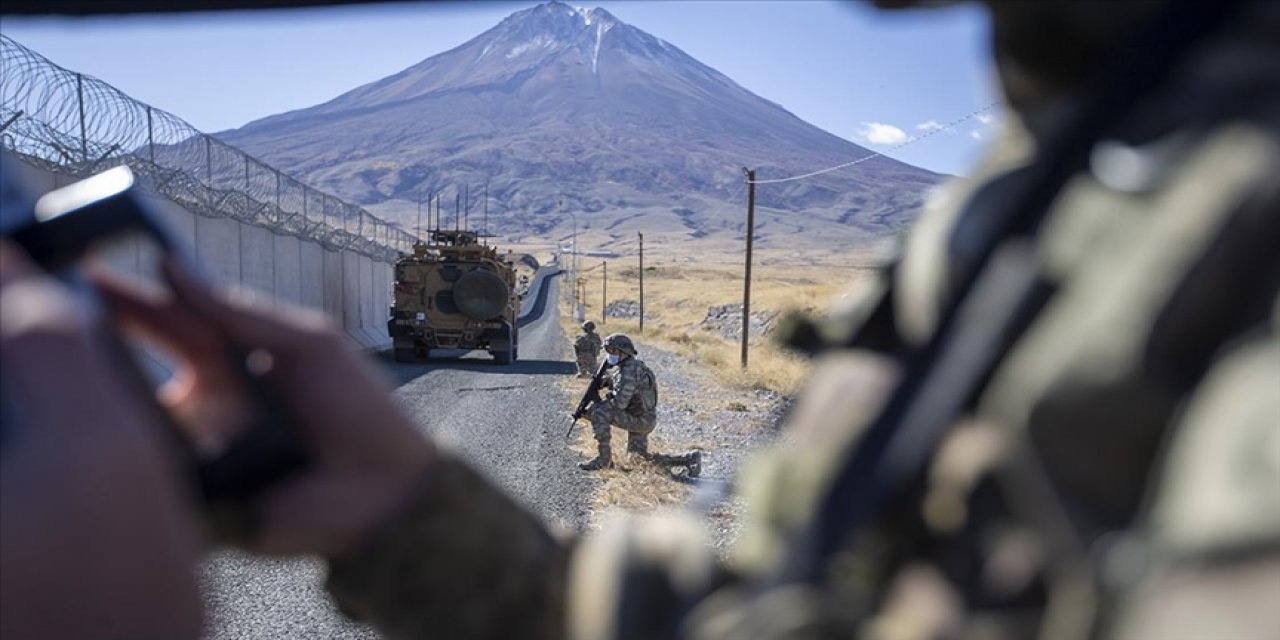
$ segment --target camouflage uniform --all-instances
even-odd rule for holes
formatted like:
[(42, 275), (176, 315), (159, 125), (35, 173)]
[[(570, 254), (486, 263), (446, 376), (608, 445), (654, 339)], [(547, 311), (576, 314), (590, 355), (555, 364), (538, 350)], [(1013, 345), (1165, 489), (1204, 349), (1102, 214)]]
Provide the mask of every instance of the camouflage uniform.
[(672, 455), (649, 452), (648, 436), (654, 429), (656, 422), (657, 388), (656, 377), (650, 368), (637, 358), (635, 348), (628, 337), (615, 333), (603, 341), (606, 348), (615, 348), (628, 355), (620, 360), (604, 381), (604, 386), (612, 390), (602, 401), (592, 406), (590, 416), (598, 449), (598, 458), (579, 466), (585, 470), (594, 470), (612, 465), (611, 430), (614, 426), (628, 432), (628, 453), (666, 467), (685, 467), (687, 477), (697, 477), (701, 471), (701, 452)]
[(611, 439), (611, 426), (622, 429), (628, 432), (628, 451), (646, 456), (648, 435), (656, 424), (657, 385), (653, 372), (643, 361), (633, 357), (627, 357), (610, 370), (610, 380), (608, 384), (611, 390), (603, 402), (598, 403), (592, 407), (590, 416), (594, 437), (602, 451), (608, 449)]
[(578, 373), (578, 377), (593, 377), (598, 367), (598, 356), (602, 346), (602, 338), (594, 331), (594, 327), (589, 329), (585, 328), (576, 338), (574, 344)]
[[(760, 589), (810, 521), (837, 467), (885, 400), (901, 369), (890, 353), (922, 345), (934, 332), (958, 271), (969, 265), (968, 225), (981, 224), (988, 204), (1008, 197), (1047, 134), (1077, 105), (1068, 70), (1053, 76), (1044, 65), (1073, 65), (1088, 57), (1016, 49), (1061, 46), (1020, 32), (1001, 12), (1031, 11), (1042, 3), (1001, 3), (995, 9), (1002, 79), (1019, 116), (1008, 118), (999, 144), (970, 180), (952, 184), (931, 197), (897, 267), (862, 293), (885, 290), (893, 301), (888, 332), (823, 353), (791, 417), (787, 447), (757, 456), (739, 475), (750, 518), (726, 563), (717, 562), (701, 525), (687, 516), (621, 524), (570, 547), (549, 540), (521, 511), (494, 498), (475, 506), (438, 494), (338, 568), (367, 580), (365, 616), (387, 630), (409, 619), (450, 637), (482, 637), (493, 619), (519, 619), (520, 636), (543, 638), (954, 638), (1263, 639), (1280, 628), (1280, 343), (1280, 47), (1276, 4), (1256, 3), (1225, 33), (1198, 48), (1159, 91), (1146, 96), (1057, 195), (1035, 238), (1017, 237), (1001, 248), (1026, 252), (1053, 294), (997, 366), (973, 403), (972, 415), (947, 433), (923, 474), (891, 496), (873, 523), (849, 538), (820, 581)], [(469, 591), (435, 572), (470, 534), (418, 526), (423, 521), (468, 522), (505, 542), (476, 554), (483, 564), (466, 568)], [(829, 342), (844, 343), (870, 316), (857, 294), (818, 331)], [(393, 563), (377, 545), (409, 530), (419, 533)], [(474, 616), (423, 613), (418, 605), (447, 610), (442, 600), (480, 608)], [(551, 608), (492, 594), (497, 581)], [(418, 574), (435, 576), (441, 587), (390, 584)], [(462, 495), (497, 493), (478, 481), (456, 490)], [(526, 533), (507, 534), (509, 519)], [(445, 476), (460, 474), (445, 460)]]

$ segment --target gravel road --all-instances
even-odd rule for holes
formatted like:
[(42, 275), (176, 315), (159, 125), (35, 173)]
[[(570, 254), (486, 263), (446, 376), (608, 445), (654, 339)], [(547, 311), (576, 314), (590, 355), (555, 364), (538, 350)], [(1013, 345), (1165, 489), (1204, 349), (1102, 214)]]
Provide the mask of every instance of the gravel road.
[[(560, 333), (557, 305), (544, 302), (557, 300), (558, 278), (549, 278), (520, 333), (519, 360), (511, 366), (495, 366), (486, 353), (447, 352), (422, 364), (398, 364), (383, 360), (397, 387), (395, 395), (424, 433), (457, 449), (479, 469), (549, 523), (578, 531), (586, 525), (590, 479), (575, 469), (580, 456), (568, 450), (563, 439), (569, 400), (559, 378), (575, 372), (567, 342)], [(336, 613), (323, 588), (324, 565), (315, 559), (268, 560), (228, 551), (215, 554), (203, 567), (202, 581), (207, 607), (206, 637), (214, 640), (260, 638), (378, 638), (372, 630), (350, 623)]]

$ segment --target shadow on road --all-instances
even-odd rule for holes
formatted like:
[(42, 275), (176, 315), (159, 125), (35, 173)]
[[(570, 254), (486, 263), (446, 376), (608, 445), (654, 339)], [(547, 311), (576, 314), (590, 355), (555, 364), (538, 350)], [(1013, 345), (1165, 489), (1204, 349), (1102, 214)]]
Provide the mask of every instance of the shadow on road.
[[(406, 384), (435, 370), (471, 371), (496, 374), (557, 375), (576, 375), (576, 365), (566, 361), (542, 360), (519, 360), (508, 365), (501, 365), (494, 362), (485, 355), (460, 358), (456, 356), (469, 353), (464, 351), (446, 352), (441, 358), (434, 357), (421, 363), (400, 363), (394, 361), (390, 351), (378, 353), (377, 358), (398, 385)], [(450, 358), (450, 354), (457, 354)]]
[(559, 272), (545, 276), (542, 284), (539, 288), (538, 294), (533, 306), (528, 313), (518, 319), (518, 325), (522, 328), (538, 320), (542, 316), (545, 311), (547, 302), (548, 292), (550, 288), (549, 283), (551, 278), (559, 277), (563, 272)]

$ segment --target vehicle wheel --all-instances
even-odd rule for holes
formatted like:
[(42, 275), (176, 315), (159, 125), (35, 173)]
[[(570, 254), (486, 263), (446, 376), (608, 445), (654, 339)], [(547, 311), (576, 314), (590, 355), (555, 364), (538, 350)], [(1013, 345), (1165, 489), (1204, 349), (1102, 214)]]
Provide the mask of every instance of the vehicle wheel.
[(415, 362), (416, 360), (413, 348), (396, 348), (394, 351), (394, 361), (399, 362)]
[(515, 354), (514, 347), (508, 346), (506, 347), (489, 352), (493, 355), (495, 363), (504, 365), (509, 364), (514, 360)]

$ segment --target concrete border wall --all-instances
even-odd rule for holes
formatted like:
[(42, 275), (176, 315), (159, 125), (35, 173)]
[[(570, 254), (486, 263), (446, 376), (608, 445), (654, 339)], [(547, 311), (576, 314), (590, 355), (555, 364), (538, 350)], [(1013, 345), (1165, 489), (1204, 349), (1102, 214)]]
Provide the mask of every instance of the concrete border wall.
[(324, 309), (324, 256), (327, 252), (318, 244), (307, 242), (299, 242), (300, 271), (299, 276), (299, 301), (302, 306), (317, 309)]
[(274, 242), (270, 231), (264, 228), (239, 223), (241, 286), (264, 296), (274, 299), (276, 282)]
[(194, 245), (196, 260), (205, 270), (208, 277), (217, 284), (233, 288), (241, 287), (241, 223), (231, 219), (196, 216)]
[[(371, 350), (389, 348), (391, 341), (385, 330), (393, 266), (352, 251), (328, 251), (316, 243), (228, 218), (214, 218), (194, 214), (169, 200), (144, 194), (142, 200), (179, 245), (185, 248), (209, 278), (226, 287), (249, 290), (276, 301), (324, 311), (360, 347)], [(137, 241), (116, 246), (103, 260), (114, 271), (130, 279), (155, 278), (156, 257)], [(72, 182), (65, 177), (23, 164), (23, 180), (35, 193), (42, 193)]]
[(301, 241), (297, 237), (278, 235), (273, 235), (271, 239), (274, 259), (273, 268), (273, 280), (274, 296), (277, 301), (301, 306), (306, 304), (302, 296), (302, 279), (303, 273)]

